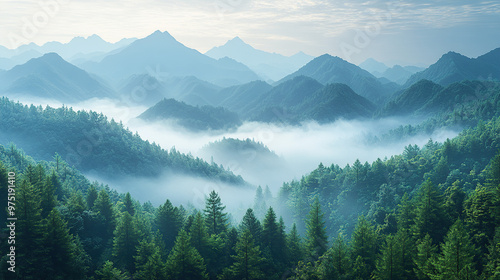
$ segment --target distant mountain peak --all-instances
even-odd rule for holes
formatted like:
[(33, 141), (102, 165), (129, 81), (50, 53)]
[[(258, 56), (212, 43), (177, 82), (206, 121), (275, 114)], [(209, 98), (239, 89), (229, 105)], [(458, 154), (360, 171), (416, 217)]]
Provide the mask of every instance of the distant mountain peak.
[(232, 43), (247, 44), (238, 36), (235, 37), (227, 42), (228, 43)]

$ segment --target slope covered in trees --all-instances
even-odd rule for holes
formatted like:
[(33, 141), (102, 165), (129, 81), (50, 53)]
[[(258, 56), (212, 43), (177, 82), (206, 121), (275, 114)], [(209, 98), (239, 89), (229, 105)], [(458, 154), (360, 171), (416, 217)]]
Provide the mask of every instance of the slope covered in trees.
[(82, 111), (75, 112), (72, 108), (63, 107), (57, 109), (46, 107), (27, 106), (2, 98), (0, 104), (0, 134), (1, 143), (6, 144), (10, 142), (14, 143), (36, 158), (46, 160), (51, 159), (57, 152), (69, 165), (74, 166), (83, 171), (89, 171), (93, 170), (104, 176), (118, 176), (126, 174), (141, 176), (156, 176), (167, 169), (208, 178), (239, 184), (243, 184), (243, 179), (238, 177), (214, 164), (211, 165), (200, 159), (180, 153), (173, 148), (169, 151), (164, 150), (157, 144), (142, 140), (139, 135), (131, 132), (120, 123), (108, 119), (101, 113)]

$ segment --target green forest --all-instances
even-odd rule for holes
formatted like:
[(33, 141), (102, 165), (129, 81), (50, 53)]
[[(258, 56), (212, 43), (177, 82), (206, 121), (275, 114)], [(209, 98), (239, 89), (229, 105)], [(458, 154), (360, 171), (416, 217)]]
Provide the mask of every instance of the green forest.
[[(337, 165), (326, 166), (322, 165), (300, 180), (285, 183), (274, 197), (268, 189), (257, 188), (253, 207), (248, 209), (241, 220), (234, 220), (216, 191), (207, 194), (204, 208), (198, 209), (189, 206), (174, 205), (168, 199), (157, 208), (148, 202), (141, 204), (129, 194), (121, 194), (97, 182), (90, 182), (78, 171), (69, 165), (56, 153), (51, 161), (36, 161), (14, 146), (0, 146), (0, 171), (1, 205), (7, 205), (9, 172), (15, 172), (15, 265), (16, 275), (9, 272), (9, 255), (3, 255), (1, 265), (4, 279), (267, 279), (500, 279), (500, 117), (463, 131), (457, 138), (438, 143), (431, 140), (424, 146), (408, 145), (403, 154), (367, 163), (355, 162), (342, 168)], [(12, 245), (2, 241), (2, 252), (9, 252)], [(3, 227), (2, 239), (9, 237), (9, 227)], [(8, 212), (2, 211), (1, 219), (6, 221)]]

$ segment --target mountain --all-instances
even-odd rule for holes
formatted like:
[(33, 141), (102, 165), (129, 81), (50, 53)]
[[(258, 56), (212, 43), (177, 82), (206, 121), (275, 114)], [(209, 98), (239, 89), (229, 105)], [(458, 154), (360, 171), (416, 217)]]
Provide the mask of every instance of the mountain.
[(376, 76), (375, 73), (382, 73), (386, 71), (389, 67), (383, 63), (376, 60), (372, 58), (369, 58), (357, 66), (371, 73)]
[(242, 40), (238, 37), (235, 37), (222, 46), (215, 47), (206, 52), (206, 55), (215, 59), (219, 59), (225, 57), (231, 58), (246, 65), (260, 76), (267, 80), (271, 80), (276, 81), (297, 70), (314, 58), (301, 52), (289, 57), (275, 53), (271, 53), (256, 49)]
[[(452, 115), (453, 118), (470, 118), (466, 115), (472, 114), (489, 116), (498, 110), (497, 105), (500, 101), (500, 83), (489, 81), (464, 81), (451, 84), (445, 87), (428, 80), (421, 80), (407, 89), (393, 100), (389, 102), (377, 115), (382, 116), (403, 116), (428, 117), (438, 115), (450, 114), (455, 111)], [(492, 112), (482, 112), (486, 110)]]
[(173, 98), (191, 105), (197, 106), (208, 105), (215, 105), (212, 101), (220, 89), (218, 86), (198, 79), (192, 76), (184, 77), (166, 77), (168, 78), (155, 77), (148, 74), (133, 75), (124, 81), (124, 82), (119, 88), (118, 92), (123, 95), (128, 96), (136, 96), (134, 102), (144, 105), (151, 106), (166, 98)]
[(312, 91), (312, 89), (318, 87), (319, 83), (313, 80), (306, 80), (302, 77), (296, 77), (295, 82), (305, 86), (310, 85), (311, 89), (308, 94), (284, 97), (284, 102), (263, 107), (252, 116), (251, 120), (257, 121), (268, 122), (298, 123), (302, 121), (313, 120), (323, 123), (331, 122), (341, 118), (345, 119), (366, 118), (371, 117), (375, 109), (375, 105), (365, 98), (357, 94), (345, 84), (329, 84), (325, 86), (320, 86), (318, 90)]
[(392, 84), (384, 85), (374, 76), (367, 71), (338, 57), (334, 57), (326, 54), (316, 58), (295, 72), (287, 76), (277, 83), (281, 83), (301, 75), (310, 77), (323, 84), (336, 83), (342, 83), (347, 85), (351, 88), (358, 94), (366, 98), (376, 104), (383, 104), (388, 97), (395, 89)]
[(218, 85), (227, 86), (243, 83), (260, 79), (257, 75), (244, 65), (228, 58), (224, 58), (217, 60), (204, 55), (193, 49), (188, 48), (179, 42), (167, 32), (157, 31), (145, 38), (135, 41), (119, 52), (108, 56), (98, 63), (90, 63), (85, 65), (84, 69), (95, 73), (116, 81), (129, 77), (134, 74), (142, 74), (146, 73), (163, 78), (171, 76), (181, 77), (188, 76), (194, 76), (198, 78)]
[(261, 81), (254, 81), (252, 82), (241, 85), (234, 86), (222, 89), (217, 93), (217, 98), (213, 101), (217, 103), (217, 104), (237, 113), (244, 118), (247, 118), (251, 110), (255, 107), (254, 103), (258, 100), (267, 92), (273, 88), (273, 87), (265, 82)]
[(292, 115), (292, 108), (299, 106), (306, 100), (312, 96), (315, 92), (323, 87), (319, 82), (311, 78), (304, 76), (299, 76), (277, 85), (268, 91), (262, 94), (259, 98), (248, 104), (246, 115), (255, 120), (259, 120), (269, 122), (271, 121), (286, 122), (297, 119), (297, 116)]
[(171, 120), (184, 127), (193, 131), (206, 130), (217, 130), (234, 128), (242, 124), (236, 113), (231, 112), (224, 108), (208, 106), (196, 107), (188, 105), (186, 103), (177, 101), (173, 99), (164, 99), (152, 107), (143, 112), (138, 118), (148, 121), (165, 120)]
[(105, 41), (99, 36), (94, 34), (86, 38), (82, 37), (75, 37), (69, 43), (53, 42), (48, 42), (41, 46), (32, 43), (18, 47), (17, 49), (11, 51), (11, 55), (28, 51), (36, 51), (43, 54), (46, 53), (53, 52), (57, 53), (66, 60), (69, 60), (77, 54), (89, 54), (98, 52), (103, 53), (107, 53), (126, 46), (136, 40), (135, 38), (129, 38), (123, 39), (115, 43), (110, 43)]
[(10, 96), (23, 95), (34, 96), (53, 99), (63, 102), (72, 102), (84, 100), (96, 97), (109, 97), (113, 95), (113, 91), (83, 70), (67, 62), (57, 54), (53, 53), (48, 53), (39, 58), (30, 59), (26, 64), (16, 66), (10, 70), (0, 75), (0, 80), (2, 87), (0, 90)]
[(57, 154), (70, 166), (76, 167), (80, 171), (94, 174), (102, 178), (118, 179), (125, 175), (137, 177), (153, 177), (161, 175), (166, 171), (189, 174), (214, 180), (243, 185), (245, 183), (242, 178), (215, 165), (211, 165), (200, 159), (180, 153), (173, 148), (169, 151), (164, 150), (158, 145), (142, 139), (137, 133), (133, 133), (121, 124), (107, 118), (101, 113), (83, 110), (76, 112), (71, 108), (66, 107), (58, 108), (29, 106), (13, 102), (4, 97), (0, 101), (0, 119), (9, 121), (0, 121), (0, 144), (7, 144), (12, 142), (38, 160), (51, 160)]
[(392, 67), (387, 69), (382, 73), (379, 75), (374, 75), (380, 78), (385, 78), (400, 85), (401, 85), (405, 84), (408, 79), (414, 74), (425, 69), (414, 66), (405, 66), (395, 65)]
[(29, 50), (24, 52), (17, 55), (15, 55), (9, 58), (1, 58), (0, 61), (0, 69), (3, 69), (7, 70), (17, 65), (23, 64), (30, 60), (30, 59), (35, 58), (42, 56), (43, 55), (39, 52), (35, 50)]
[(408, 87), (419, 80), (426, 79), (444, 86), (465, 80), (500, 80), (500, 48), (498, 48), (477, 58), (469, 58), (458, 53), (452, 52), (445, 54), (435, 63), (426, 69), (411, 76), (406, 83), (404, 87)]

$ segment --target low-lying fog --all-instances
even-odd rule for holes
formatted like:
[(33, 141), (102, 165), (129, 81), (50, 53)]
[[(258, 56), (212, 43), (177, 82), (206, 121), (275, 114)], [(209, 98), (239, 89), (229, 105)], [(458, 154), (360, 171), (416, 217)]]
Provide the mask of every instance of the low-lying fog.
[[(300, 126), (294, 126), (247, 122), (233, 131), (192, 132), (177, 126), (173, 121), (165, 121), (150, 123), (134, 118), (148, 108), (141, 106), (128, 106), (109, 99), (102, 100), (95, 99), (72, 105), (75, 110), (82, 109), (100, 111), (109, 117), (122, 122), (133, 132), (137, 131), (142, 138), (158, 144), (168, 151), (172, 146), (184, 153), (190, 153), (194, 156), (200, 156), (200, 150), (209, 143), (223, 138), (252, 139), (265, 145), (283, 159), (281, 166), (276, 166), (270, 170), (268, 166), (262, 168), (257, 160), (252, 166), (254, 156), (250, 154), (228, 162), (216, 162), (242, 176), (245, 180), (253, 185), (269, 186), (275, 196), (283, 182), (298, 179), (315, 169), (321, 161), (325, 165), (337, 164), (343, 167), (347, 164), (351, 164), (357, 159), (371, 163), (378, 158), (383, 158), (402, 153), (407, 144), (416, 144), (421, 147), (430, 139), (441, 142), (458, 134), (453, 131), (440, 131), (431, 135), (422, 135), (396, 142), (376, 144), (367, 144), (367, 137), (380, 135), (398, 126), (408, 124), (405, 120), (390, 119), (355, 121), (340, 120), (329, 124), (319, 124), (315, 122), (304, 123)], [(196, 207), (201, 207), (199, 199), (210, 192), (211, 184), (200, 179), (166, 173), (163, 177), (151, 180), (141, 179), (132, 182), (130, 177), (120, 182), (107, 182), (112, 187), (124, 192), (130, 191), (133, 196), (143, 201), (151, 200), (155, 205), (162, 203), (168, 198), (174, 202), (186, 204), (188, 200)], [(225, 203), (237, 208), (250, 206), (253, 202), (253, 194), (235, 192), (233, 197), (230, 193), (230, 186), (216, 186), (222, 191), (221, 196)], [(62, 105), (55, 102), (44, 103), (39, 100), (39, 104), (57, 107)], [(205, 153), (204, 159), (210, 163), (211, 157)], [(239, 205), (244, 201), (246, 205)]]

